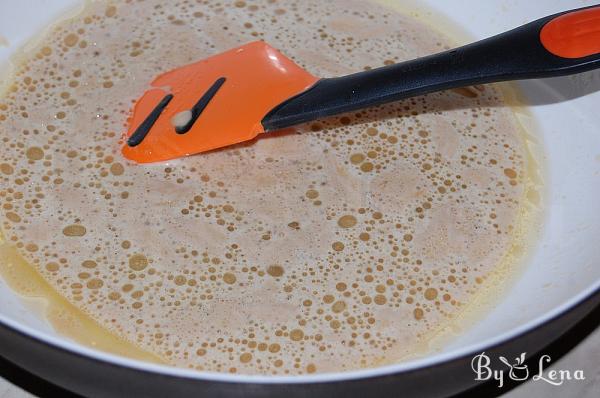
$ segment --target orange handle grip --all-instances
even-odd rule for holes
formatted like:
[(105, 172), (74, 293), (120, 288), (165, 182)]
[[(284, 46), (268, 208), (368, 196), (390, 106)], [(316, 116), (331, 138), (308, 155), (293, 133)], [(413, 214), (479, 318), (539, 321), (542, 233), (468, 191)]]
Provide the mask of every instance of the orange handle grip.
[(596, 54), (600, 54), (600, 6), (592, 7), (560, 15), (549, 22), (543, 27), (540, 33), (540, 40), (544, 47), (551, 53), (560, 57), (567, 58), (581, 58)]

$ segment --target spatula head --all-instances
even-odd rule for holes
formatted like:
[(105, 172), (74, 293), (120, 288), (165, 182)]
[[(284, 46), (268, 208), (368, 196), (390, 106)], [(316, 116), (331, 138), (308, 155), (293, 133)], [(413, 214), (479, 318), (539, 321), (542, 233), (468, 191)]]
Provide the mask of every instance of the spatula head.
[(126, 141), (122, 150), (126, 158), (141, 163), (158, 162), (195, 154), (251, 140), (264, 131), (261, 121), (266, 114), (277, 105), (311, 87), (318, 79), (267, 44), (259, 41), (211, 57), (204, 60), (163, 73), (152, 82), (150, 87), (135, 104), (130, 118)]

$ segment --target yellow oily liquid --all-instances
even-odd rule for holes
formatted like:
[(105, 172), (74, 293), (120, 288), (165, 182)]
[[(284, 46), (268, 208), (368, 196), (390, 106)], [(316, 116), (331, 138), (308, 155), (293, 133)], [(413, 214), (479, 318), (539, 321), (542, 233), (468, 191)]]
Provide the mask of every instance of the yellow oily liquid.
[(41, 276), (33, 267), (24, 260), (15, 248), (5, 241), (0, 231), (0, 275), (10, 288), (25, 299), (41, 305), (42, 315), (52, 326), (56, 332), (85, 346), (106, 352), (144, 361), (156, 363), (166, 363), (155, 354), (143, 350), (122, 338), (111, 333), (56, 292)]

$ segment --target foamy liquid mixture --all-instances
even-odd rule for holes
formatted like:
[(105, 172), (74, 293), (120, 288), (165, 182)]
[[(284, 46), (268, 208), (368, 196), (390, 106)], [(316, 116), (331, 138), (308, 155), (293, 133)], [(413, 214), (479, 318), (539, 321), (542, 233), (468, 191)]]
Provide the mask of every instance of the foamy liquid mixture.
[(505, 108), (499, 91), (490, 86), (434, 94), (322, 121), (287, 132), (268, 135), (246, 145), (161, 164), (139, 165), (126, 161), (119, 151), (129, 109), (156, 74), (261, 38), (316, 75), (325, 77), (350, 73), (447, 49), (448, 39), (421, 22), (369, 1), (143, 1), (116, 3), (94, 2), (79, 16), (55, 27), (17, 69), (13, 84), (0, 101), (0, 215), (5, 238), (61, 295), (110, 331), (175, 365), (202, 370), (251, 374), (295, 374), (356, 369), (398, 361), (426, 345), (427, 338), (459, 314), (511, 250), (519, 228), (527, 187), (527, 148), (510, 108)]

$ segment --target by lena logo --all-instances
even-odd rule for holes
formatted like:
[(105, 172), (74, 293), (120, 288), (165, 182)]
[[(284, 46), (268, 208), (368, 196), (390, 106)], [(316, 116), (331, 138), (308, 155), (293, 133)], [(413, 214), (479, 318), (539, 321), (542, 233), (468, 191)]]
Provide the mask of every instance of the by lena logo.
[[(472, 369), (476, 376), (475, 380), (480, 381), (497, 380), (499, 388), (503, 387), (507, 378), (516, 381), (521, 381), (529, 379), (530, 374), (528, 365), (526, 363), (526, 353), (523, 353), (511, 362), (503, 356), (499, 356), (498, 359), (501, 363), (501, 368), (494, 368), (490, 357), (483, 352), (474, 357), (471, 362)], [(574, 380), (578, 381), (585, 380), (585, 378), (583, 370), (545, 370), (551, 361), (550, 355), (542, 355), (539, 360), (538, 367), (531, 380), (536, 381), (542, 381), (555, 386), (559, 386), (568, 381)]]

